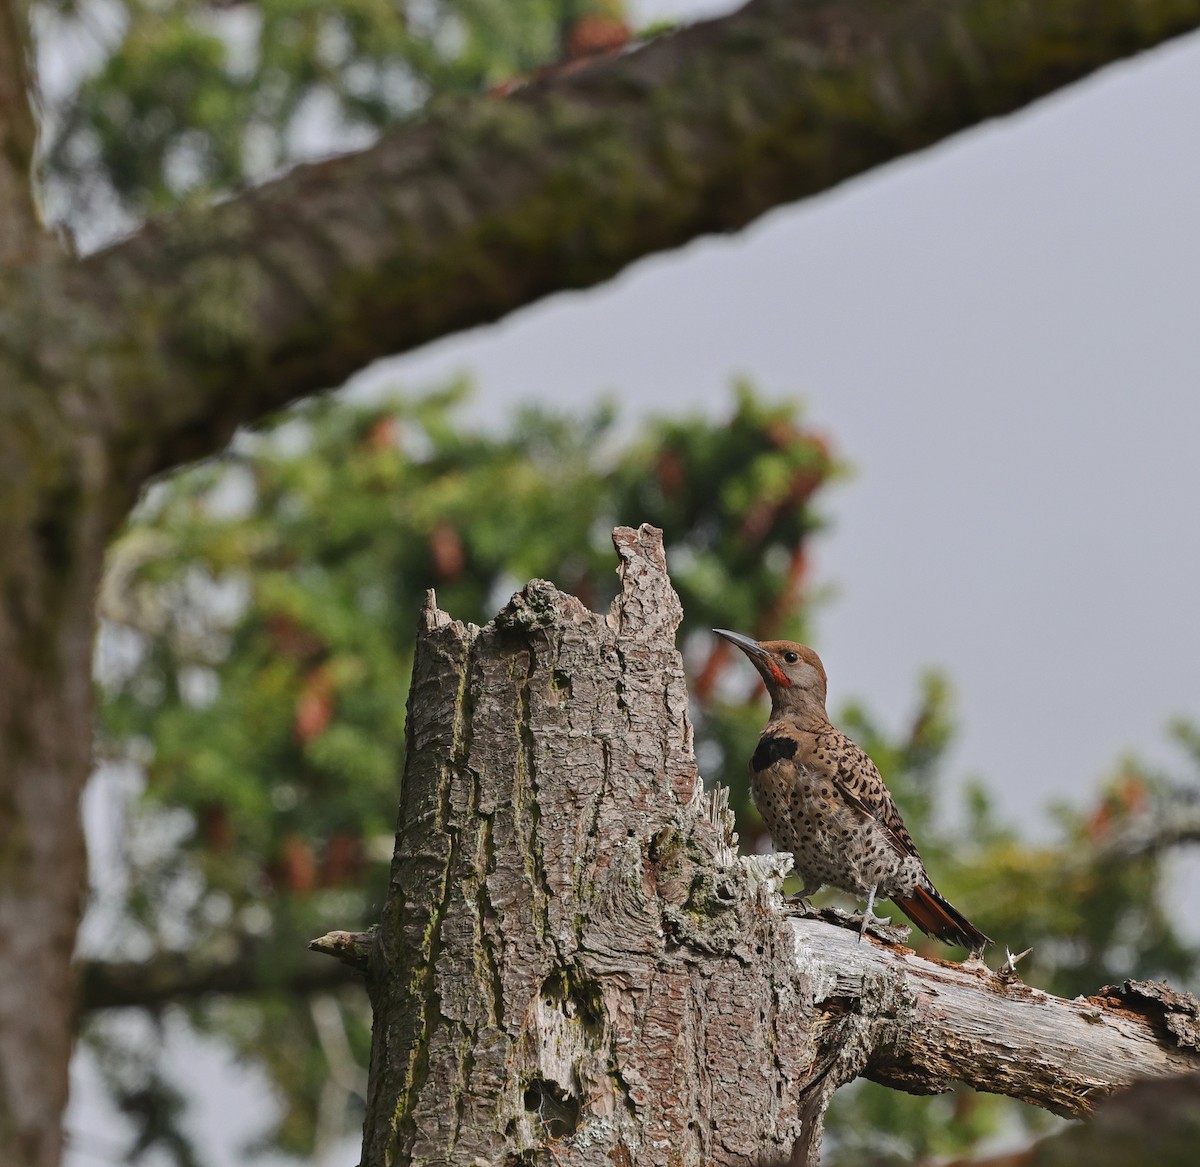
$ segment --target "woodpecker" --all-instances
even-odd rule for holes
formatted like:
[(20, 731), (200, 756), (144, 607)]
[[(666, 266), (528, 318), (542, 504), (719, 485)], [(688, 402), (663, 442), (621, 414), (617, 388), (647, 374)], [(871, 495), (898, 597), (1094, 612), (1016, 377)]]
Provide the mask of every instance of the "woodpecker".
[(750, 763), (752, 795), (776, 846), (793, 854), (796, 873), (803, 879), (802, 900), (828, 884), (867, 901), (860, 937), (871, 919), (876, 898), (889, 898), (926, 934), (978, 954), (991, 941), (938, 893), (930, 880), (916, 846), (876, 766), (864, 751), (830, 723), (825, 707), (827, 680), (822, 662), (810, 647), (789, 641), (758, 641), (727, 629), (712, 630), (744, 652), (761, 675), (771, 699), (771, 713)]

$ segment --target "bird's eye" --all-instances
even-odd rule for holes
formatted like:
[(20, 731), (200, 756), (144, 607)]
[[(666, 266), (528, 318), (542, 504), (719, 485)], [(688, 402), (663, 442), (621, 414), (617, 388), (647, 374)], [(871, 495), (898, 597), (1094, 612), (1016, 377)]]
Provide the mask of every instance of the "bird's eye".
[(788, 663), (795, 663), (798, 661), (799, 657), (797, 653), (792, 651), (787, 651), (784, 655), (783, 659)]

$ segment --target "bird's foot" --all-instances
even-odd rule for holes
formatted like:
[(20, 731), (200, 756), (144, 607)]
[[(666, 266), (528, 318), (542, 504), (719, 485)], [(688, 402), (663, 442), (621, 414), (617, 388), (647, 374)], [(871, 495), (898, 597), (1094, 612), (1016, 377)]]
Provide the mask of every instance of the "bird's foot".
[(873, 911), (877, 887), (878, 886), (874, 885), (870, 888), (867, 904), (862, 916), (862, 921), (859, 933), (859, 941), (860, 943), (868, 927), (873, 921)]
[(820, 915), (819, 910), (814, 908), (809, 899), (821, 889), (821, 884), (816, 881), (806, 879), (804, 884), (800, 891), (794, 895), (783, 897), (784, 908), (797, 914), (808, 915)]
[(891, 917), (880, 917), (872, 913), (869, 919), (865, 919), (862, 913), (848, 911), (832, 906), (826, 906), (819, 908), (812, 908), (808, 914), (813, 918), (853, 931), (861, 936), (864, 931), (868, 934), (889, 944), (898, 945), (906, 944), (911, 934), (911, 930), (906, 924), (891, 924)]
[(849, 917), (850, 921), (859, 923), (860, 939), (862, 934), (891, 926), (893, 916), (881, 917), (873, 913), (851, 913)]

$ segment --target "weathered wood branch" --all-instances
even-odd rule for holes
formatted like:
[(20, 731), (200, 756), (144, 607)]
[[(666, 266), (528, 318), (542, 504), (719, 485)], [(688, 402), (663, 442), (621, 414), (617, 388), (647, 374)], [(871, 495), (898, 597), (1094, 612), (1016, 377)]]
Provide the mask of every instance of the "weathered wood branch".
[[(321, 938), (328, 943), (324, 948), (315, 940), (310, 948), (339, 957), (339, 963), (319, 961), (302, 953), (300, 957), (265, 951), (261, 942), (237, 944), (234, 952), (221, 956), (203, 957), (191, 952), (163, 953), (141, 961), (84, 960), (78, 965), (78, 1008), (84, 1012), (126, 1007), (151, 1008), (175, 1002), (186, 1002), (213, 996), (252, 996), (271, 993), (301, 995), (328, 991), (347, 985), (361, 985), (366, 963), (365, 954), (356, 963), (354, 954), (370, 943), (370, 934), (340, 933)], [(339, 937), (348, 938), (337, 947)]]
[(978, 962), (961, 965), (923, 959), (904, 948), (858, 942), (854, 931), (803, 919), (787, 921), (796, 943), (797, 971), (813, 988), (813, 1002), (838, 1001), (857, 1016), (861, 1043), (867, 1050), (861, 1074), (883, 1084), (916, 1093), (939, 1093), (957, 1080), (984, 1091), (1002, 1093), (1062, 1115), (1078, 1117), (1089, 1113), (1096, 1099), (1123, 1084), (1146, 1077), (1170, 1076), (1200, 1069), (1200, 1014), (1195, 998), (1146, 981), (1101, 989), (1095, 997), (1063, 1000), (1015, 981), (1005, 982)]
[(370, 932), (333, 931), (313, 940), (309, 945), (310, 950), (334, 957), (347, 968), (363, 974), (369, 969), (370, 953), (374, 945), (374, 934)]
[[(91, 383), (112, 379), (114, 434), (135, 484), (153, 472), (219, 450), (233, 429), (299, 396), (338, 384), (369, 362), (505, 314), (555, 291), (592, 286), (638, 258), (708, 233), (737, 230), (774, 206), (804, 197), (982, 121), (1008, 113), (1110, 62), (1200, 26), (1200, 0), (1142, 0), (1103, 4), (1082, 0), (806, 0), (753, 0), (741, 12), (660, 38), (629, 54), (529, 85), (511, 96), (446, 103), (362, 153), (307, 167), (207, 210), (152, 224), (135, 237), (67, 271), (57, 289), (92, 326), (84, 332)], [(50, 320), (55, 352), (79, 332)]]
[(956, 1079), (1069, 1114), (1084, 1114), (1103, 1095), (1140, 1077), (1200, 1069), (1200, 1013), (1194, 999), (1153, 984), (1128, 985), (1085, 1001), (1058, 1000), (976, 964), (956, 965), (921, 959), (900, 944), (786, 912), (778, 893), (784, 867), (778, 857), (739, 857), (722, 796), (702, 793), (692, 754), (682, 664), (673, 642), (680, 611), (666, 574), (659, 531), (617, 530), (623, 586), (610, 614), (596, 615), (543, 581), (531, 582), (484, 630), (455, 622), (430, 603), (423, 616), (409, 709), (410, 740), (390, 889), (367, 976), (375, 1020), (363, 1167), (386, 1164), (733, 1165), (776, 1154), (815, 1163), (825, 1107), (838, 1085), (862, 1075), (917, 1093), (939, 1092)]

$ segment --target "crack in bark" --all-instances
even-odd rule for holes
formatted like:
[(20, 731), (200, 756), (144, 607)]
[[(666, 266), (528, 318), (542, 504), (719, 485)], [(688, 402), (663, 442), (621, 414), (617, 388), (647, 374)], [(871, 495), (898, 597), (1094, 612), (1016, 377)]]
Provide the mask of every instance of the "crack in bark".
[(488, 1003), (488, 1020), (494, 1025), (500, 1025), (503, 1005), (503, 991), (499, 963), (495, 949), (495, 942), (489, 923), (493, 928), (498, 922), (499, 918), (488, 891), (488, 877), (495, 869), (495, 850), (493, 830), (494, 815), (488, 814), (483, 816), (484, 830), (484, 866), (478, 889), (479, 933), (480, 948), (492, 990), (492, 996)]
[(531, 639), (526, 650), (526, 666), (519, 688), (518, 740), (520, 744), (518, 766), (529, 785), (529, 853), (532, 865), (531, 877), (542, 898), (538, 901), (535, 893), (534, 910), (541, 923), (544, 938), (548, 939), (560, 962), (568, 957), (562, 950), (551, 917), (551, 906), (556, 900), (547, 872), (544, 845), (539, 829), (542, 819), (542, 809), (539, 791), (536, 759), (537, 747), (532, 727), (531, 702), (531, 683), (537, 670), (536, 647)]
[[(439, 958), (443, 952), (442, 925), (448, 913), (452, 891), (450, 873), (455, 870), (459, 846), (458, 832), (450, 828), (444, 816), (441, 824), (449, 839), (438, 896), (431, 911), (425, 932), (424, 961), (418, 986), (418, 995), (421, 1001), (420, 1022), (407, 1075), (411, 1094), (418, 1095), (428, 1080), (430, 1065), (428, 1054), (430, 1035), (435, 1031), (435, 1020), (442, 1015), (436, 972)], [(446, 770), (439, 793), (446, 817), (448, 813), (451, 777)], [(409, 1136), (415, 1135), (415, 1114), (412, 1129)]]

